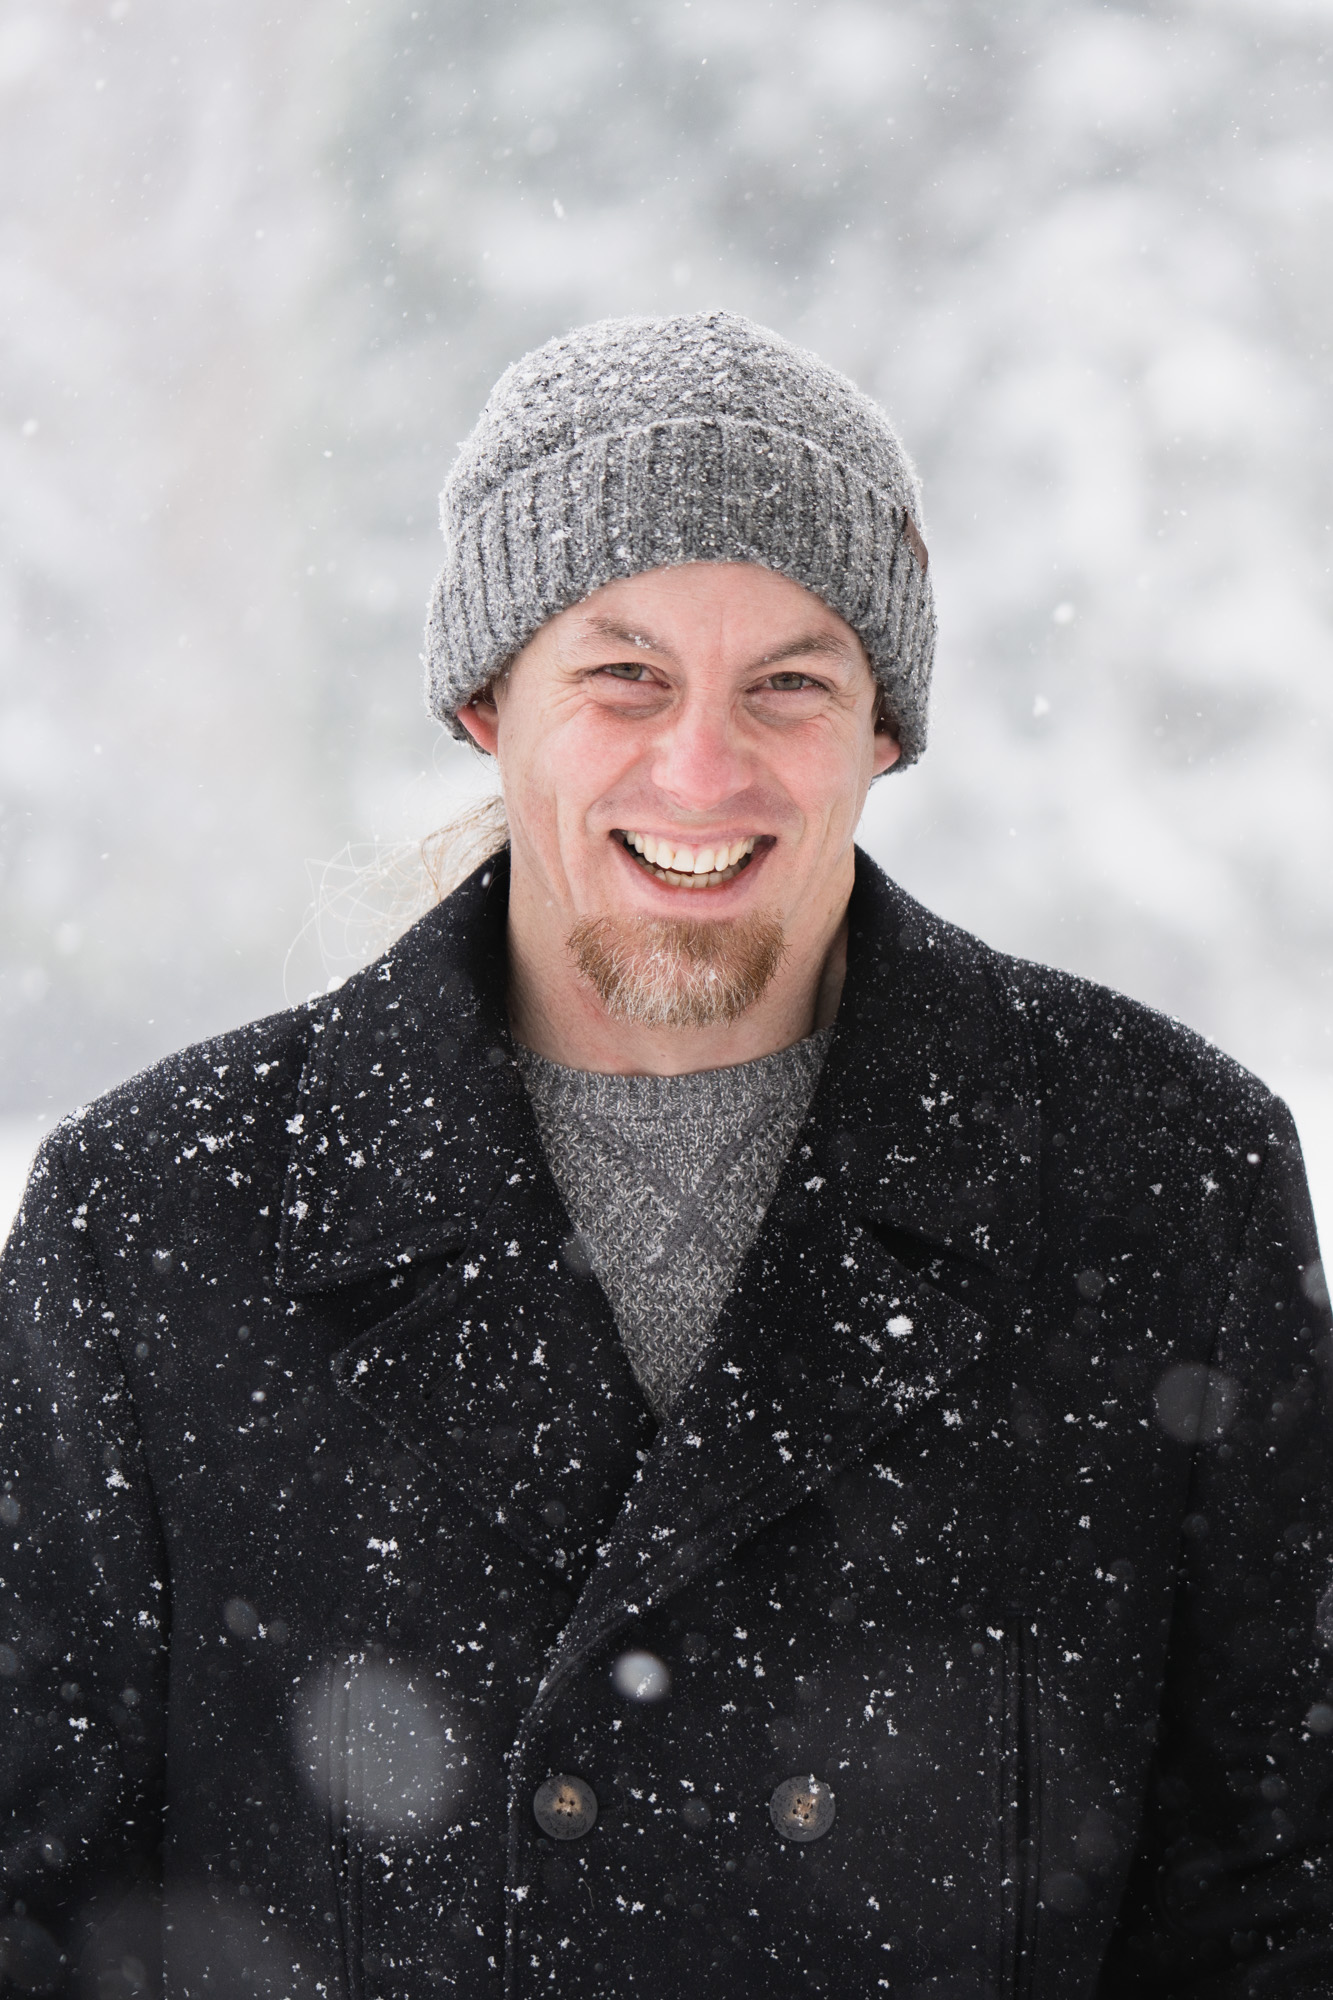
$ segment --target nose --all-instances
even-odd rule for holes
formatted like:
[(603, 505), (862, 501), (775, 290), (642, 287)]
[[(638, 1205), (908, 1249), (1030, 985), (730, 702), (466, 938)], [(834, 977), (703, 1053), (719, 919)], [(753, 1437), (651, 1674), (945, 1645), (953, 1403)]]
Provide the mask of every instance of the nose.
[(656, 787), (684, 813), (698, 814), (713, 811), (747, 789), (752, 777), (750, 760), (740, 740), (732, 705), (723, 694), (700, 690), (690, 692), (665, 720), (654, 746), (652, 776)]

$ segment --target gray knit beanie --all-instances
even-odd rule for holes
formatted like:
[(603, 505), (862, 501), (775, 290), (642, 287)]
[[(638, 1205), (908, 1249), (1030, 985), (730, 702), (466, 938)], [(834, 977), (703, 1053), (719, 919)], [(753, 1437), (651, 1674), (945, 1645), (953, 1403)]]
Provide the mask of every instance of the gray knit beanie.
[(818, 595), (859, 634), (880, 685), (907, 765), (924, 749), (935, 621), (916, 474), (882, 411), (848, 379), (763, 326), (724, 311), (661, 318), (623, 318), (583, 326), (527, 355), (504, 372), (448, 476), (440, 501), (447, 557), (435, 590), (426, 637), (427, 692), (431, 711), (463, 738), (456, 711), (474, 698), (548, 619), (614, 579), (694, 561), (752, 561), (789, 577)]

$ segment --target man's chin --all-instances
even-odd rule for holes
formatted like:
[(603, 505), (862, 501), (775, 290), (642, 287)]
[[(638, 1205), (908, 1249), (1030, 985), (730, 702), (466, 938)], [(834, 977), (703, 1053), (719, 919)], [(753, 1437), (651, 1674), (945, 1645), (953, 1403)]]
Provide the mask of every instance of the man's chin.
[(768, 987), (783, 957), (786, 942), (779, 919), (763, 911), (731, 919), (654, 918), (640, 915), (583, 919), (570, 932), (567, 943), (581, 976), (593, 987), (607, 1013), (615, 1019), (656, 1028), (702, 1028), (735, 1020), (753, 1006)]

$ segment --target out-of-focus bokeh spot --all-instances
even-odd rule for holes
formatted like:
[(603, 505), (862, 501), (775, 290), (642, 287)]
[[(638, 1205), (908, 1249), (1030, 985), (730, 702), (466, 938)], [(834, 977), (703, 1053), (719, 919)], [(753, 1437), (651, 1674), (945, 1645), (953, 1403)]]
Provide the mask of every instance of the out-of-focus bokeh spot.
[(449, 1822), (466, 1793), (471, 1775), (467, 1747), (439, 1702), (431, 1669), (359, 1660), (333, 1666), (300, 1686), (293, 1716), (293, 1736), (298, 1765), (320, 1805), (328, 1810), (334, 1823), (383, 1839), (396, 1838), (411, 1844), (421, 1842)]

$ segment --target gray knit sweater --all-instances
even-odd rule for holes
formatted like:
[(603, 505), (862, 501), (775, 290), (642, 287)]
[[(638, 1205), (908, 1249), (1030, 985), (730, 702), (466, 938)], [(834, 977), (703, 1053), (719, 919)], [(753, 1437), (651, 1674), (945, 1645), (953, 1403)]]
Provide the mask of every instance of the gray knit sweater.
[(731, 1067), (675, 1076), (622, 1076), (571, 1070), (522, 1048), (515, 1050), (554, 1178), (609, 1301), (636, 1377), (656, 1415), (664, 1417), (707, 1350), (714, 1323), (757, 1234), (783, 1167), (813, 1097), (833, 1030), (829, 1027), (776, 1054)]

